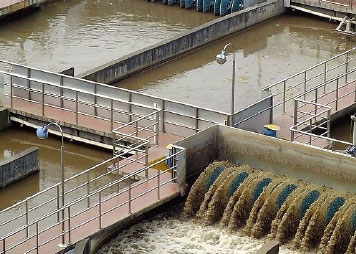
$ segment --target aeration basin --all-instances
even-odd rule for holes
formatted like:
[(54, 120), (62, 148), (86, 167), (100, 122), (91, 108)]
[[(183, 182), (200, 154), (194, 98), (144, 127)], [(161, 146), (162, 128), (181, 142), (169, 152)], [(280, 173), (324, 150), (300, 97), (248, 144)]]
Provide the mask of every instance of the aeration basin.
[(343, 253), (355, 253), (356, 247), (356, 158), (347, 155), (287, 141), (224, 126), (214, 126), (185, 139), (176, 144), (186, 149), (186, 173), (188, 177), (199, 175), (192, 187), (187, 198), (184, 209), (184, 215), (188, 217), (194, 217), (206, 225), (217, 224), (232, 231), (240, 229), (246, 234), (258, 238), (268, 236), (275, 239), (281, 244), (289, 242), (293, 248), (311, 253), (318, 250), (328, 254)]

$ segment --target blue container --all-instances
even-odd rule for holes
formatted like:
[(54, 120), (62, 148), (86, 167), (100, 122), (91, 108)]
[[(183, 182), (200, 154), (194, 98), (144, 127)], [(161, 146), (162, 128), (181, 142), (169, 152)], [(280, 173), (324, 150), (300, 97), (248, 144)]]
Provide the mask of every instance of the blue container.
[(276, 137), (277, 135), (277, 134), (276, 130), (272, 130), (268, 128), (264, 127), (263, 132), (263, 134), (267, 136)]

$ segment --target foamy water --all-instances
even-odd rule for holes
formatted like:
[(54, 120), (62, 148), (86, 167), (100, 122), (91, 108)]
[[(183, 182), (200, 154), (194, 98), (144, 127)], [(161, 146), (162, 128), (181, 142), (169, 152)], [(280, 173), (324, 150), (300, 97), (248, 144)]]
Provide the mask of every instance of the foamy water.
[[(123, 231), (115, 238), (101, 249), (98, 253), (102, 254), (147, 253), (170, 253), (199, 254), (214, 253), (253, 254), (262, 246), (266, 238), (259, 240), (245, 236), (240, 231), (230, 232), (217, 226), (204, 226), (192, 219), (182, 219), (181, 214), (183, 203), (172, 207), (168, 210), (150, 219), (145, 220)], [(283, 246), (279, 249), (281, 254), (299, 253), (298, 252), (290, 250)]]

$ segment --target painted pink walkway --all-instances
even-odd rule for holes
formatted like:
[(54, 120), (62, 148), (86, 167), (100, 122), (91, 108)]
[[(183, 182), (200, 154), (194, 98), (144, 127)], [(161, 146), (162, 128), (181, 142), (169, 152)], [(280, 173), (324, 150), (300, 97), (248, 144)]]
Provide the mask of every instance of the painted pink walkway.
[[(138, 197), (131, 202), (131, 214), (139, 213), (152, 206), (156, 206), (164, 199), (170, 200), (180, 195), (178, 184), (170, 182), (160, 188), (158, 196), (158, 190), (153, 188), (158, 187), (158, 179), (157, 175), (159, 171), (156, 169), (150, 169), (148, 173), (150, 177), (157, 176), (147, 182), (144, 178), (134, 184), (143, 183), (131, 189), (131, 198)], [(76, 114), (63, 110), (57, 109), (50, 107), (45, 107), (44, 116), (49, 120), (56, 121), (60, 124), (71, 124), (106, 133), (111, 133), (111, 123), (103, 120), (97, 119), (93, 117), (80, 115), (76, 124)], [(99, 217), (99, 206), (95, 206), (84, 212), (75, 216), (75, 211), (71, 212), (71, 217), (70, 221), (71, 227), (71, 243), (74, 243), (91, 235), (100, 230)], [(129, 212), (129, 207), (128, 203), (129, 197), (128, 187), (121, 190), (121, 194), (109, 200), (103, 202), (100, 209), (102, 214), (114, 209), (101, 217), (101, 228), (104, 228), (116, 222), (132, 216)], [(153, 146), (149, 148), (149, 162), (167, 155), (168, 153), (166, 146), (176, 142), (182, 138), (171, 134), (159, 133), (159, 146)], [(13, 106), (10, 111), (30, 116), (33, 115), (42, 116), (42, 108), (40, 105), (13, 98)], [(36, 247), (36, 236), (34, 235), (25, 241), (19, 246), (5, 253), (23, 254), (27, 250)], [(41, 244), (61, 233), (61, 225), (57, 225), (40, 235), (38, 239), (40, 245)], [(58, 246), (61, 240), (60, 237), (50, 241), (39, 249), (39, 253), (54, 253), (60, 250)], [(10, 246), (15, 243), (25, 239), (25, 232), (23, 231), (6, 240), (5, 246)], [(131, 173), (141, 168), (143, 164), (133, 163), (120, 170), (126, 173)], [(159, 183), (162, 184), (169, 181), (172, 177), (171, 171), (160, 175)], [(10, 107), (10, 101), (7, 97), (4, 104)], [(65, 233), (66, 243), (69, 239), (69, 233)], [(3, 246), (0, 242), (0, 251), (3, 251)], [(67, 231), (69, 222), (66, 220), (66, 229)], [(145, 192), (149, 192), (141, 197), (140, 194)], [(81, 226), (83, 222), (93, 220)], [(122, 166), (125, 160), (119, 162)], [(37, 253), (35, 250), (29, 253)], [(120, 126), (115, 124), (114, 128)], [(109, 197), (102, 197), (103, 200)], [(44, 230), (43, 226), (39, 229)], [(113, 209), (116, 206), (120, 207)]]

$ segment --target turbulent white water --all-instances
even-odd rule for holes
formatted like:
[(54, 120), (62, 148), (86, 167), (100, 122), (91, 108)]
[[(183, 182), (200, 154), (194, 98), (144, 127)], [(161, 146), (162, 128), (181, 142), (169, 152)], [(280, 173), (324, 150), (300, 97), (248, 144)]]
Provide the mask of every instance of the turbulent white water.
[[(261, 247), (266, 239), (259, 240), (245, 236), (239, 232), (229, 232), (216, 226), (204, 226), (191, 219), (186, 220), (181, 218), (182, 204), (172, 207), (168, 210), (148, 220), (145, 220), (123, 231), (115, 238), (97, 253), (102, 254), (152, 253), (200, 254), (213, 253), (253, 254)], [(289, 250), (282, 246), (280, 253), (285, 254), (297, 253), (298, 252)]]

